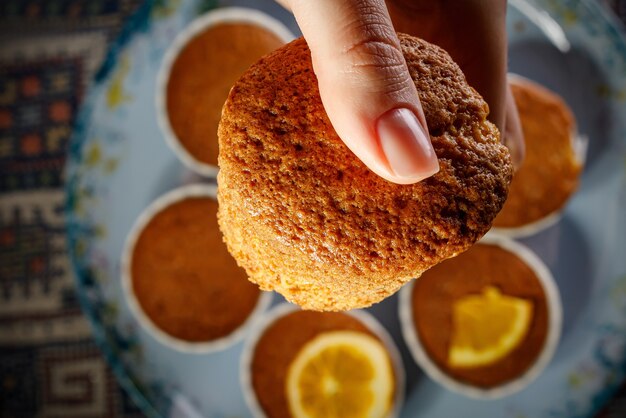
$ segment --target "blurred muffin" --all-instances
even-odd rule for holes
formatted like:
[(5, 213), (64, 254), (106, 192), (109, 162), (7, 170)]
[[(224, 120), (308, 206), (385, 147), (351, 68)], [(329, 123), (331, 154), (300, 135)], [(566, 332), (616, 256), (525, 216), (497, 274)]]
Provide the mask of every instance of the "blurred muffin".
[(494, 125), (487, 121), (488, 106), (468, 84), (462, 72), (445, 51), (414, 37), (399, 34), (403, 52), (422, 104), (440, 166), (439, 173), (417, 184), (399, 185), (388, 182), (371, 172), (341, 141), (332, 127), (322, 105), (308, 47), (303, 39), (298, 39), (267, 56), (251, 67), (234, 86), (224, 107), (219, 129), (219, 223), (229, 250), (255, 283), (265, 290), (276, 290), (292, 302), (312, 310), (344, 310), (371, 305), (394, 293), (406, 282), (442, 260), (464, 251), (485, 233), (504, 202), (512, 172), (510, 157)]
[(281, 46), (294, 37), (282, 24), (270, 16), (253, 9), (228, 7), (213, 10), (194, 20), (177, 37), (165, 56), (159, 76), (157, 96), (157, 108), (159, 115), (159, 122), (169, 144), (186, 165), (203, 175), (215, 175), (218, 153), (217, 129), (223, 105), (233, 84), (248, 67), (264, 55)]
[(404, 389), (404, 377), (398, 352), (391, 339), (373, 317), (363, 312), (343, 313), (326, 313), (297, 310), (293, 305), (282, 304), (266, 315), (264, 324), (257, 330), (258, 334), (248, 338), (242, 358), (242, 382), (248, 402), (254, 416), (281, 417), (324, 417), (328, 416), (387, 417), (395, 415), (399, 409)]
[(459, 256), (445, 261), (424, 273), (409, 290), (403, 291), (401, 316), (405, 337), (417, 361), (432, 377), (454, 390), (481, 397), (499, 397), (519, 390), (539, 374), (552, 355), (560, 332), (561, 309), (557, 291), (549, 272), (536, 256), (520, 244), (507, 240), (500, 240), (481, 242)]
[(123, 257), (123, 283), (131, 309), (142, 325), (160, 341), (174, 348), (189, 351), (210, 351), (224, 347), (242, 335), (242, 328), (253, 314), (265, 307), (269, 301), (256, 286), (248, 281), (245, 272), (237, 265), (223, 244), (216, 220), (217, 205), (214, 186), (188, 186), (170, 192), (150, 205), (139, 218), (129, 235)]
[(512, 229), (535, 223), (562, 210), (565, 205), (577, 188), (582, 167), (582, 161), (575, 148), (576, 126), (573, 114), (561, 97), (542, 86), (529, 80), (514, 75), (509, 81), (519, 113), (526, 144), (526, 156), (520, 168), (515, 172), (508, 196), (503, 208), (494, 221), (494, 227)]

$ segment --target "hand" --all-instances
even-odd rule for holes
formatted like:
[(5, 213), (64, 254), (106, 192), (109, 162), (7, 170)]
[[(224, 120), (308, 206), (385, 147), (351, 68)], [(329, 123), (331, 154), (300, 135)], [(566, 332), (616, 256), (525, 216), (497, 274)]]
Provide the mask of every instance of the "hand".
[(284, 6), (292, 10), (309, 46), (323, 104), (333, 126), (341, 139), (371, 170), (387, 180), (401, 184), (415, 183), (435, 174), (439, 168), (417, 92), (408, 71), (395, 30), (417, 36), (445, 48), (463, 70), (470, 84), (485, 98), (491, 109), (489, 118), (501, 131), (516, 163), (523, 157), (523, 139), (515, 105), (506, 82), (507, 45), (505, 24), (506, 0), (398, 0), (385, 2), (381, 0), (277, 0)]

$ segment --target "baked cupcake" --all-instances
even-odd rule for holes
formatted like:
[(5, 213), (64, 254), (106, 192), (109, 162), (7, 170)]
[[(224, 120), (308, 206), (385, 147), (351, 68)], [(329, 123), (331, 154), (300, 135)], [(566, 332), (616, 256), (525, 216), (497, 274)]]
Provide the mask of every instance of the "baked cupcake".
[(507, 199), (502, 210), (495, 219), (493, 224), (500, 232), (519, 237), (533, 234), (555, 223), (559, 214), (577, 189), (583, 165), (585, 143), (576, 134), (576, 124), (572, 111), (560, 96), (535, 82), (516, 76), (509, 76), (509, 82), (519, 113), (526, 146), (525, 158), (513, 178)]
[(406, 282), (441, 261), (464, 251), (487, 232), (505, 200), (512, 171), (509, 153), (500, 142), (497, 128), (487, 120), (488, 105), (468, 84), (462, 72), (445, 51), (414, 37), (399, 34), (402, 49), (424, 110), (434, 148), (439, 159), (440, 172), (412, 186), (393, 184), (375, 175), (347, 148), (334, 131), (322, 105), (308, 47), (303, 39), (296, 40), (265, 57), (250, 68), (234, 86), (224, 107), (219, 129), (219, 223), (229, 250), (255, 283), (265, 290), (275, 290), (305, 309), (322, 310), (344, 310), (368, 306), (394, 293)]
[(391, 338), (373, 317), (364, 312), (337, 313), (302, 311), (293, 305), (282, 304), (270, 311), (256, 327), (254, 333), (247, 338), (241, 360), (241, 377), (246, 401), (255, 417), (286, 418), (343, 416), (362, 417), (394, 417), (401, 406), (404, 389), (404, 375), (400, 356)]
[(560, 335), (562, 309), (557, 289), (548, 270), (532, 252), (520, 244), (502, 237), (488, 236), (463, 254), (445, 261), (426, 272), (410, 286), (402, 290), (400, 306), (400, 316), (404, 337), (417, 363), (435, 380), (449, 388), (469, 396), (484, 398), (495, 398), (508, 395), (521, 389), (532, 381), (548, 363), (554, 352)]
[(217, 207), (215, 185), (192, 185), (179, 188), (159, 198), (146, 209), (138, 219), (128, 236), (122, 258), (122, 284), (130, 307), (142, 326), (162, 343), (176, 349), (191, 352), (206, 352), (222, 349), (242, 338), (244, 329), (249, 323), (252, 316), (261, 312), (271, 302), (271, 294), (259, 291), (258, 287), (248, 281), (245, 273), (231, 257), (222, 241), (216, 218)]
[(217, 171), (217, 161), (218, 151), (217, 130), (222, 108), (231, 87), (246, 69), (264, 55), (283, 45), (294, 37), (291, 32), (280, 22), (259, 10), (235, 7), (227, 7), (211, 11), (195, 19), (178, 35), (164, 57), (158, 77), (156, 101), (159, 124), (169, 145), (188, 167), (203, 175), (215, 175)]

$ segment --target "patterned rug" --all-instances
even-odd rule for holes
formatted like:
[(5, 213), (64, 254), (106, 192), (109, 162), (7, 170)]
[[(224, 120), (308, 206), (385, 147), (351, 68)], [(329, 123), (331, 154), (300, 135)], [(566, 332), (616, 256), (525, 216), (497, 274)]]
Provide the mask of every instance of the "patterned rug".
[[(67, 145), (76, 113), (89, 82), (105, 56), (108, 44), (117, 34), (121, 24), (139, 5), (142, 0), (0, 0), (0, 417), (139, 417), (143, 416), (119, 387), (92, 339), (89, 325), (82, 315), (74, 291), (73, 280), (66, 252), (63, 213), (63, 172)], [(620, 396), (602, 412), (601, 417), (626, 417), (625, 388)], [(616, 10), (626, 22), (626, 0), (604, 0)]]
[(91, 330), (81, 311), (74, 292), (73, 279), (65, 249), (63, 177), (66, 149), (75, 115), (88, 84), (105, 56), (109, 41), (115, 37), (124, 19), (135, 10), (141, 0), (48, 0), (44, 1), (4, 0), (0, 2), (0, 417), (138, 417), (143, 416), (119, 387), (91, 337)]

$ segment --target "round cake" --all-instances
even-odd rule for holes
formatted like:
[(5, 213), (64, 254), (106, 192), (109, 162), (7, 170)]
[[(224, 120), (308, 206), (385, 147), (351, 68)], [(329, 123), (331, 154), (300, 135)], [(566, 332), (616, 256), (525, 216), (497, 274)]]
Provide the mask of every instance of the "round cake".
[(524, 161), (517, 171), (510, 187), (509, 195), (502, 210), (494, 221), (494, 226), (500, 228), (517, 228), (540, 220), (561, 210), (578, 188), (579, 180), (582, 169), (582, 164), (574, 148), (574, 139), (576, 124), (572, 111), (560, 96), (535, 82), (518, 77), (511, 77), (509, 82), (519, 113), (526, 146), (526, 153)]
[[(333, 312), (315, 312), (295, 310), (278, 317), (264, 329), (253, 347), (249, 364), (250, 388), (253, 392), (259, 407), (268, 418), (293, 416), (289, 404), (287, 391), (286, 387), (290, 368), (303, 348), (317, 337), (336, 331), (348, 331), (369, 336), (383, 344), (385, 343), (377, 333), (372, 330), (360, 319), (350, 314)], [(397, 370), (393, 369), (394, 391), (403, 390), (403, 380), (398, 381)], [(398, 406), (393, 403), (400, 401), (395, 395), (389, 402), (388, 409), (385, 416), (391, 416), (393, 410)], [(349, 380), (358, 379), (358, 373)], [(392, 356), (388, 352), (390, 362)], [(328, 366), (333, 367), (332, 361)], [(347, 373), (347, 368), (342, 371)]]
[(432, 142), (439, 160), (440, 172), (418, 184), (400, 185), (386, 181), (369, 170), (347, 147), (336, 134), (323, 107), (307, 44), (301, 37), (266, 56), (250, 68), (232, 88), (224, 107), (218, 131), (220, 172), (218, 176), (219, 224), (230, 252), (247, 272), (250, 279), (266, 290), (275, 290), (305, 309), (322, 310), (344, 310), (368, 306), (385, 298), (432, 266), (467, 249), (490, 229), (491, 223), (505, 201), (512, 174), (512, 166), (507, 149), (501, 144), (497, 128), (487, 120), (488, 105), (468, 84), (462, 72), (444, 50), (417, 38), (399, 33), (402, 49), (424, 110)]
[[(547, 299), (541, 283), (534, 272), (524, 261), (514, 254), (496, 245), (478, 244), (459, 256), (445, 261), (426, 272), (415, 283), (411, 297), (412, 305), (412, 319), (422, 345), (431, 359), (442, 371), (456, 380), (482, 388), (489, 388), (501, 385), (522, 376), (537, 360), (543, 349), (547, 339), (549, 323), (549, 312)], [(504, 297), (508, 299), (512, 297), (530, 303), (529, 325), (519, 340), (508, 353), (490, 361), (470, 366), (451, 365), (449, 354), (454, 339), (455, 325), (455, 303), (468, 297), (480, 295), (490, 288), (495, 288)], [(480, 347), (486, 342), (480, 340), (487, 331), (473, 335), (473, 342)], [(486, 328), (497, 328), (495, 324), (485, 321)], [(483, 307), (484, 312), (489, 307)]]
[(217, 340), (230, 334), (243, 325), (256, 308), (261, 294), (260, 290), (247, 280), (245, 273), (235, 262), (227, 251), (221, 239), (216, 220), (217, 204), (211, 196), (186, 198), (167, 206), (154, 215), (141, 231), (133, 248), (130, 268), (133, 294), (141, 310), (158, 329), (179, 340), (191, 342), (204, 342)]
[(167, 116), (176, 138), (188, 153), (200, 163), (216, 165), (218, 153), (217, 129), (223, 104), (232, 85), (247, 68), (265, 54), (285, 44), (277, 35), (259, 25), (246, 22), (221, 22), (207, 28), (190, 40), (181, 50), (172, 65), (166, 88), (166, 102)]

